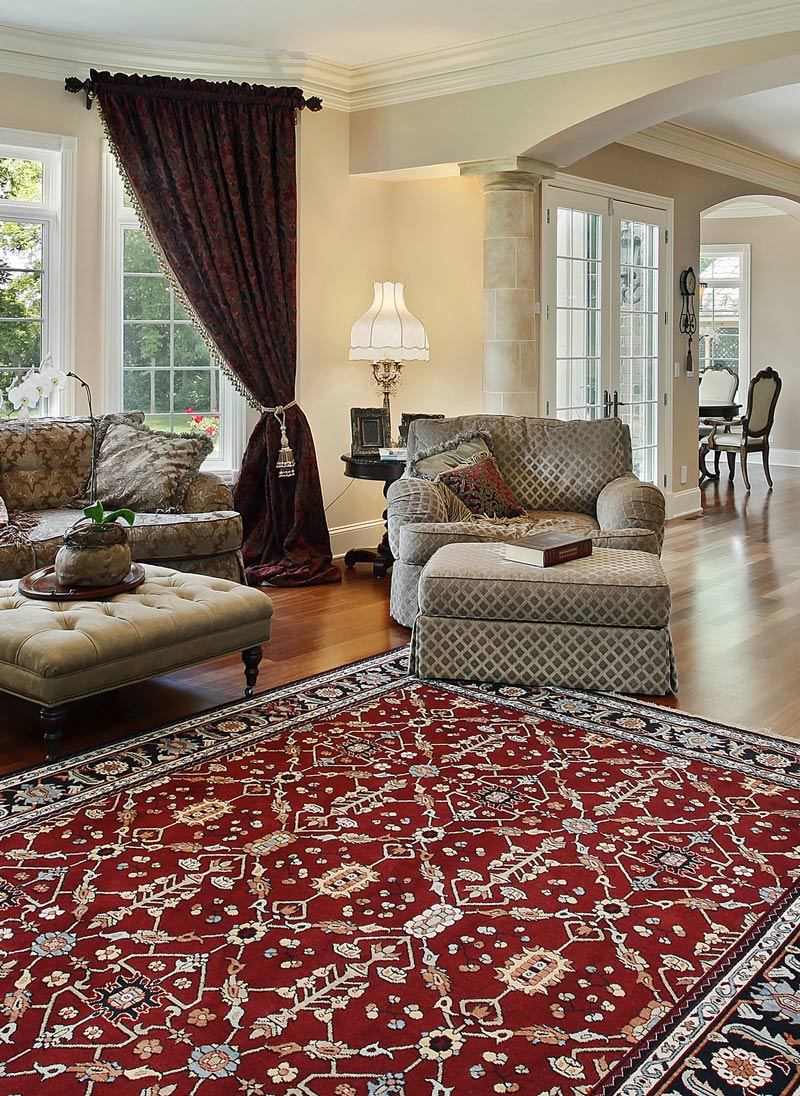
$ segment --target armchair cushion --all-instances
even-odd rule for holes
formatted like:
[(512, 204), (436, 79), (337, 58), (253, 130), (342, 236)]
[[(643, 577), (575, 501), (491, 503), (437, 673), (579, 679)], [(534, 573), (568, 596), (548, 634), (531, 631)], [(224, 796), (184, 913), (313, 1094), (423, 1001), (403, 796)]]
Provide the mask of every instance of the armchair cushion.
[(483, 461), (491, 455), (485, 436), (480, 433), (462, 433), (447, 441), (426, 449), (418, 450), (409, 466), (410, 475), (436, 481), (441, 474), (455, 468)]
[(540, 511), (528, 511), (525, 516), (513, 521), (493, 521), (489, 519), (473, 519), (469, 521), (436, 523), (424, 522), (410, 522), (403, 527), (399, 536), (399, 559), (405, 564), (423, 566), (439, 548), (447, 544), (477, 542), (503, 542), (551, 529), (566, 533), (592, 536), (598, 532), (596, 521), (584, 514)]
[(503, 518), (515, 517), (525, 512), (514, 497), (502, 476), (494, 458), (490, 455), (484, 459), (443, 472), (439, 475), (439, 482), (447, 486), (466, 506), (472, 514)]

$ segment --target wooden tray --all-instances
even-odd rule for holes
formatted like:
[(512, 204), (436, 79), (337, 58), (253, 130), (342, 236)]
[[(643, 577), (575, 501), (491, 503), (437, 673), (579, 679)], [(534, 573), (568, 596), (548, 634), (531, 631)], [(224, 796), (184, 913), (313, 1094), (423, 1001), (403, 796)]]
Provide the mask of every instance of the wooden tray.
[(129, 573), (123, 581), (113, 586), (73, 588), (62, 586), (58, 583), (53, 566), (42, 568), (21, 578), (18, 583), (18, 592), (30, 599), (60, 601), (85, 601), (98, 600), (134, 590), (143, 583), (146, 577), (144, 567), (137, 562), (133, 562)]

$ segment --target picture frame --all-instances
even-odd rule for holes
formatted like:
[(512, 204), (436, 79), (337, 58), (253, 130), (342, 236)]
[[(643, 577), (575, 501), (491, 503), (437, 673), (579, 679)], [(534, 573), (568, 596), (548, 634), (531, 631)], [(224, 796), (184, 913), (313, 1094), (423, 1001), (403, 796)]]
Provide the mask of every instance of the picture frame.
[(430, 413), (402, 413), (399, 429), (400, 438), (403, 445), (407, 445), (408, 433), (408, 429), (411, 422), (418, 419), (435, 420), (443, 420), (446, 416), (441, 413), (432, 414)]
[(351, 408), (351, 456), (356, 457), (379, 457), (378, 449), (390, 446), (390, 423), (388, 411), (383, 407), (375, 407), (359, 408)]

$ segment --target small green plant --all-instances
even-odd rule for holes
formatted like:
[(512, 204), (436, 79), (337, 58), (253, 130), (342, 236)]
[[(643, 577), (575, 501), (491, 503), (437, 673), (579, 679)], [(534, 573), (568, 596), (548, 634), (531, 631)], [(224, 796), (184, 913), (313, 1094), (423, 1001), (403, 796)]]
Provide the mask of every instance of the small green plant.
[(125, 508), (113, 511), (106, 512), (102, 502), (98, 501), (85, 508), (83, 512), (85, 516), (94, 524), (99, 525), (109, 524), (121, 519), (128, 523), (129, 527), (133, 525), (135, 520), (135, 514), (132, 510)]

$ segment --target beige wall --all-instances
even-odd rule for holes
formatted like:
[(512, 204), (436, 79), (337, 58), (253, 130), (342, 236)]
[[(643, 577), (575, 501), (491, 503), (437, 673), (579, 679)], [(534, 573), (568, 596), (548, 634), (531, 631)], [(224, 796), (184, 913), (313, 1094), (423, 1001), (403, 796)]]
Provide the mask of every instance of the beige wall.
[[(792, 215), (737, 219), (707, 219), (702, 221), (702, 244), (749, 244), (751, 249), (750, 345), (751, 357), (751, 376), (768, 365), (776, 369), (784, 381), (777, 408), (772, 445), (774, 450), (787, 450), (795, 456), (787, 458), (800, 465), (800, 297), (800, 274), (797, 269), (800, 252), (800, 223)], [(777, 459), (788, 459), (775, 452)]]

